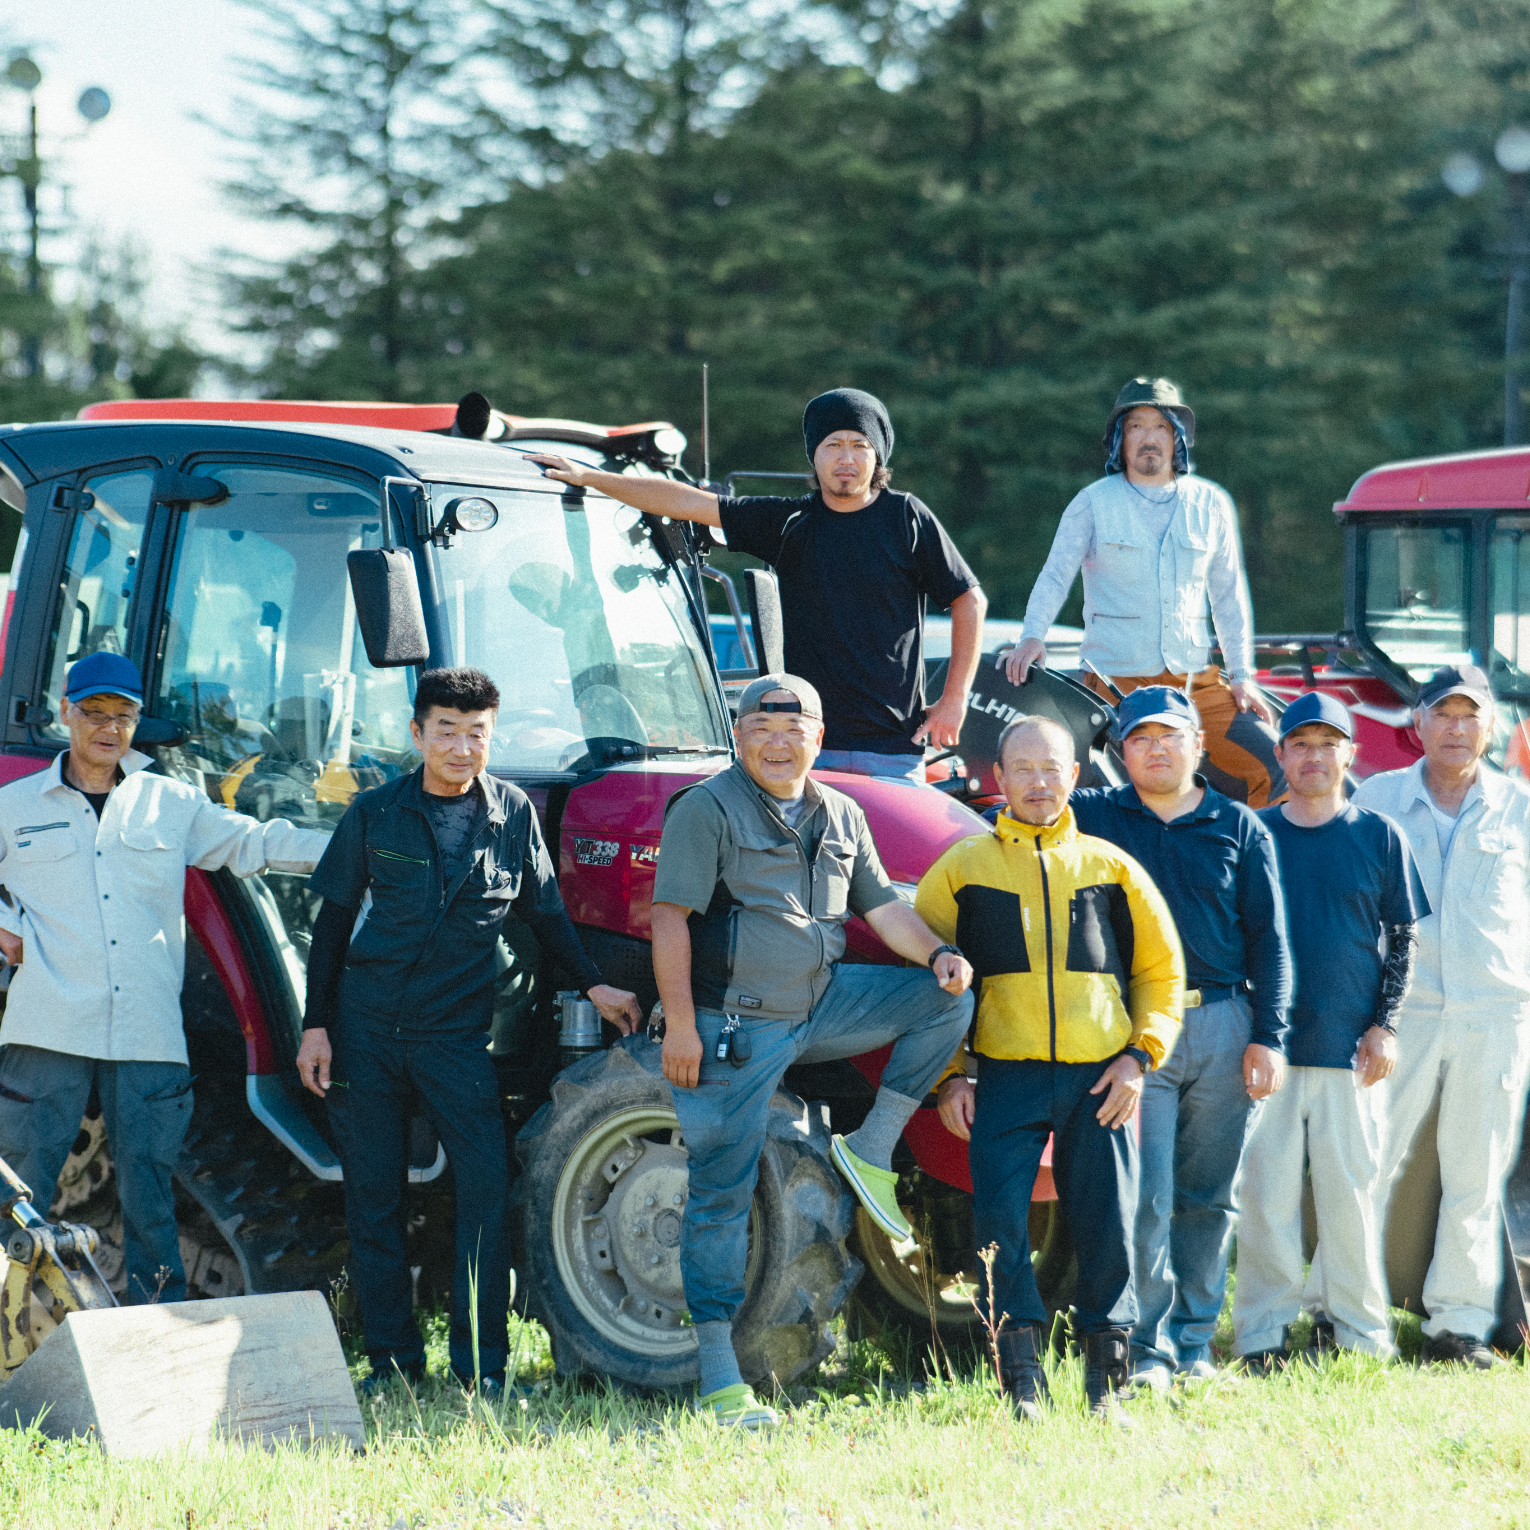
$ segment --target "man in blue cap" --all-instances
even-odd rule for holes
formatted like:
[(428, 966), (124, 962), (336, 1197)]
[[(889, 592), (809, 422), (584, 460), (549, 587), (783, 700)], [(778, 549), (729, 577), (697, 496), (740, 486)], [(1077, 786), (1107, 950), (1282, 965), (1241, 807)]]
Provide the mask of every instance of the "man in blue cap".
[(144, 698), (137, 666), (121, 655), (101, 651), (73, 664), (66, 681), (61, 719), (69, 730), (69, 746), (47, 768), (0, 788), (0, 950), (13, 967), (0, 1054), (0, 1153), (31, 1188), (39, 1208), (48, 1206), (93, 1091), (99, 1096), (122, 1205), (128, 1302), (179, 1301), (187, 1290), (174, 1213), (172, 1174), (192, 1112), (192, 1086), (180, 1007), (185, 952), (184, 887), (187, 866), (248, 876), (268, 868), (310, 872), (329, 838), (278, 819), (262, 823), (213, 803), (201, 790), (148, 769), (151, 758), (130, 748)]
[[(1406, 839), (1391, 820), (1347, 801), (1345, 776), (1356, 754), (1347, 708), (1327, 693), (1307, 692), (1294, 701), (1282, 717), (1277, 756), (1290, 788), (1289, 801), (1259, 814), (1274, 836), (1282, 874), (1295, 979), (1285, 1087), (1266, 1102), (1248, 1146), (1242, 1191), (1233, 1318), (1236, 1351), (1255, 1370), (1269, 1370), (1287, 1359), (1290, 1326), (1304, 1309), (1315, 1321), (1314, 1349), (1352, 1348), (1386, 1359), (1392, 1354), (1381, 1252), (1385, 1091), (1374, 1087), (1391, 1074), (1397, 1062), (1397, 1020), (1410, 982), (1416, 925), (1431, 909)], [(1308, 1278), (1304, 1272), (1301, 1205), (1309, 1167), (1320, 1244)]]
[(1135, 1275), (1138, 1315), (1132, 1338), (1133, 1383), (1164, 1391), (1176, 1373), (1190, 1383), (1213, 1376), (1211, 1341), (1225, 1297), (1228, 1254), (1237, 1210), (1236, 1187), (1246, 1142), (1265, 1099), (1281, 1088), (1292, 973), (1273, 835), (1252, 810), (1214, 790), (1195, 769), (1205, 743), (1195, 706), (1180, 689), (1161, 686), (1136, 689), (1117, 708), (1116, 730), (1130, 783), (1114, 789), (1075, 792), (1070, 801), (1080, 832), (1106, 840), (1133, 857), (1148, 872), (1169, 906), (1184, 950), (1188, 982), (1182, 1033), (1169, 1058), (1145, 1077), (1141, 1106), (1140, 1187), (1135, 1227)]
[[(986, 602), (977, 579), (927, 505), (888, 487), (894, 430), (882, 402), (864, 391), (840, 387), (818, 396), (805, 407), (803, 430), (812, 492), (802, 498), (721, 496), (675, 481), (603, 472), (553, 456), (530, 456), (552, 479), (594, 489), (647, 512), (721, 528), (730, 550), (752, 554), (776, 568), (785, 630), (785, 669), (808, 680), (823, 698), (825, 733), (817, 767), (923, 784), (923, 747), (950, 748), (958, 741), (978, 660)], [(952, 653), (942, 694), (933, 706), (925, 706), (922, 631), (926, 605), (952, 611)]]
[[(1420, 923), (1417, 971), (1399, 1023), (1400, 1075), (1389, 1088), (1386, 1176), (1390, 1190), (1413, 1155), (1428, 1152), (1437, 1162), (1442, 1191), (1430, 1265), (1423, 1286), (1423, 1359), (1489, 1369), (1501, 1363), (1488, 1343), (1497, 1323), (1503, 1268), (1501, 1194), (1520, 1150), (1530, 1060), (1530, 792), (1522, 781), (1482, 766), (1494, 733), (1495, 706), (1487, 674), (1480, 667), (1442, 666), (1422, 685), (1412, 718), (1425, 756), (1407, 769), (1372, 775), (1359, 787), (1354, 801), (1395, 820), (1413, 849), (1434, 911)], [(1420, 1141), (1420, 1128), (1437, 1109), (1437, 1129)]]
[[(1107, 420), (1103, 441), (1106, 474), (1081, 490), (1065, 509), (1050, 551), (1028, 601), (1023, 638), (1005, 660), (1008, 679), (1022, 685), (1033, 663), (1046, 664), (1045, 635), (1082, 570), (1085, 632), (1080, 656), (1091, 671), (1085, 682), (1105, 698), (1147, 686), (1170, 685), (1192, 692), (1205, 734), (1208, 778), (1220, 791), (1259, 809), (1285, 790), (1272, 754), (1271, 711), (1254, 681), (1253, 624), (1235, 508), (1225, 489), (1195, 474), (1189, 453), (1195, 442), (1196, 417), (1169, 379), (1138, 377), (1124, 385)], [(1209, 662), (1214, 624), (1229, 678)]]

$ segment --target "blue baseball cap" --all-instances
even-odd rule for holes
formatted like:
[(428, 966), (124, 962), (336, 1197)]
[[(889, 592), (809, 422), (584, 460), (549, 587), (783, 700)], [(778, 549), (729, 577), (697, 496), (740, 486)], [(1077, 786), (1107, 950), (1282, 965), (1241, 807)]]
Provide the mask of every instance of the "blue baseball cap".
[(75, 702), (101, 694), (119, 695), (142, 706), (143, 686), (138, 668), (124, 656), (108, 652), (97, 652), (75, 663), (69, 670), (65, 688), (65, 699)]
[(1279, 735), (1282, 741), (1295, 729), (1308, 724), (1322, 724), (1332, 727), (1349, 739), (1353, 739), (1353, 723), (1347, 708), (1331, 694), (1316, 691), (1302, 693), (1286, 710), (1280, 718)]
[(1148, 686), (1133, 691), (1117, 704), (1115, 730), (1116, 739), (1121, 742), (1138, 727), (1153, 722), (1193, 731), (1200, 730), (1201, 722), (1197, 709), (1184, 691), (1168, 686)]

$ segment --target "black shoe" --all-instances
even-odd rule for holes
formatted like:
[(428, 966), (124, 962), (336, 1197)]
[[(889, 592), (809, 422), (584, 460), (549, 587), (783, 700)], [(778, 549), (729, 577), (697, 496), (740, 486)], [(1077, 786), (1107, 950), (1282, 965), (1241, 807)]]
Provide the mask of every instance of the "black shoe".
[(1287, 1352), (1282, 1347), (1253, 1352), (1237, 1357), (1239, 1363), (1247, 1374), (1257, 1377), (1268, 1377), (1277, 1374), (1285, 1369), (1288, 1359)]
[(1451, 1332), (1424, 1337), (1421, 1359), (1427, 1364), (1460, 1364), (1481, 1370), (1490, 1370), (1503, 1365), (1507, 1362), (1492, 1350), (1484, 1340)]
[(1337, 1342), (1334, 1324), (1326, 1318), (1317, 1318), (1314, 1323), (1307, 1345), (1299, 1352), (1299, 1357), (1315, 1364), (1322, 1359), (1335, 1357), (1341, 1350)]
[(363, 1397), (374, 1396), (384, 1389), (402, 1381), (412, 1388), (422, 1384), (427, 1377), (424, 1360), (401, 1361), (386, 1354), (369, 1356), (373, 1373), (360, 1382), (359, 1389)]
[(1001, 1385), (1017, 1418), (1033, 1422), (1042, 1419), (1041, 1403), (1050, 1401), (1049, 1385), (1041, 1359), (1045, 1349), (1042, 1329), (1034, 1324), (1000, 1333), (997, 1342)]
[(1085, 1383), (1086, 1401), (1091, 1417), (1121, 1428), (1134, 1428), (1133, 1421), (1121, 1411), (1119, 1404), (1129, 1400), (1134, 1394), (1129, 1377), (1130, 1330), (1123, 1328), (1113, 1328), (1085, 1336)]

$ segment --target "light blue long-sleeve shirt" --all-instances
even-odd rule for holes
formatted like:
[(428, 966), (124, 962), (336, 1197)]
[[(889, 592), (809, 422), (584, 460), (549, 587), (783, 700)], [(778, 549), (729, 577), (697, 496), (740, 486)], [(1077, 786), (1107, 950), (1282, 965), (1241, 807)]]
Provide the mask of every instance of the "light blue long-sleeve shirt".
[(1046, 563), (1034, 585), (1026, 611), (1024, 637), (1044, 641), (1081, 569), (1084, 581), (1084, 635), (1080, 655), (1104, 675), (1117, 677), (1194, 673), (1206, 666), (1212, 643), (1207, 607), (1233, 681), (1250, 679), (1253, 671), (1253, 623), (1234, 506), (1221, 487), (1191, 474), (1178, 477), (1166, 529), (1150, 501), (1167, 498), (1165, 489), (1136, 490), (1122, 474), (1101, 478), (1078, 493), (1065, 510)]

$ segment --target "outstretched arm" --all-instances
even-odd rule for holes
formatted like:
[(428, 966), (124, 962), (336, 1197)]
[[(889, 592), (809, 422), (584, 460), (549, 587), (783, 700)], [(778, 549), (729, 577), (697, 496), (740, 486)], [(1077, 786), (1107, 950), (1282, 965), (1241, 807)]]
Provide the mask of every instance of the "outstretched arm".
[(717, 527), (721, 525), (718, 497), (710, 492), (664, 478), (633, 477), (592, 468), (555, 455), (527, 453), (524, 459), (542, 468), (545, 477), (580, 488), (590, 488), (645, 512)]

